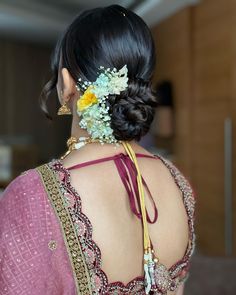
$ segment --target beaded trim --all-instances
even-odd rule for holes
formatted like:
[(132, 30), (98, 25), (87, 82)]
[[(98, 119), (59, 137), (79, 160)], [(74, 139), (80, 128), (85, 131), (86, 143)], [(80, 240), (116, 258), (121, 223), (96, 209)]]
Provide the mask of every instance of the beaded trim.
[(92, 294), (91, 290), (90, 277), (88, 273), (87, 267), (79, 241), (72, 222), (70, 215), (65, 206), (58, 181), (55, 174), (51, 168), (50, 170), (49, 165), (45, 164), (36, 168), (41, 178), (43, 183), (52, 206), (55, 211), (55, 213), (59, 220), (63, 234), (64, 239), (70, 259), (73, 270), (77, 290), (79, 294), (84, 295), (88, 295)]
[[(78, 237), (87, 264), (91, 282), (93, 294), (109, 294), (113, 295), (120, 294), (145, 294), (144, 285), (144, 277), (140, 276), (132, 280), (126, 285), (121, 282), (108, 283), (108, 278), (101, 268), (101, 251), (92, 238), (92, 225), (89, 219), (83, 214), (82, 209), (81, 199), (77, 191), (72, 187), (71, 182), (70, 172), (65, 168), (60, 160), (53, 160), (47, 165), (56, 172), (59, 178), (61, 191), (67, 208), (71, 215)], [(176, 290), (179, 284), (187, 280), (188, 276), (189, 260), (194, 251), (195, 243), (194, 225), (193, 223), (195, 198), (191, 186), (185, 178), (175, 166), (169, 161), (159, 156), (157, 156), (167, 167), (174, 178), (176, 183), (182, 192), (183, 194), (183, 200), (187, 210), (190, 235), (190, 239), (184, 257), (168, 269), (163, 265), (160, 264), (157, 270), (157, 274), (160, 278), (158, 288), (153, 294), (160, 295), (167, 294), (167, 290), (172, 291)]]

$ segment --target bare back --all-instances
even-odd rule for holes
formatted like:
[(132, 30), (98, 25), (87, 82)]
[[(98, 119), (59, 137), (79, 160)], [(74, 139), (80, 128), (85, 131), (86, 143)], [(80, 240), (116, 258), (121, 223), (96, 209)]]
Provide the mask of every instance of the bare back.
[[(70, 171), (71, 183), (80, 196), (82, 201), (82, 211), (87, 216), (91, 223), (93, 228), (93, 240), (101, 250), (102, 270), (106, 273), (109, 283), (115, 282), (119, 281), (126, 285), (135, 278), (142, 275), (142, 255), (143, 251), (142, 244), (142, 225), (140, 220), (133, 213), (130, 208), (129, 198), (113, 161), (107, 161), (105, 162), (88, 166)], [(142, 175), (146, 182), (156, 204), (158, 212), (158, 218), (156, 224), (149, 224), (149, 229), (152, 242), (157, 256), (162, 264), (164, 264), (168, 269), (183, 258), (189, 243), (190, 238), (187, 212), (183, 200), (183, 194), (166, 164), (159, 158), (137, 158)], [(153, 205), (147, 197), (146, 203), (149, 214), (153, 218)], [(80, 163), (88, 161), (88, 156), (81, 153), (79, 160)], [(75, 163), (75, 159), (72, 158), (64, 162), (65, 167)], [(173, 291), (166, 294), (175, 294)]]

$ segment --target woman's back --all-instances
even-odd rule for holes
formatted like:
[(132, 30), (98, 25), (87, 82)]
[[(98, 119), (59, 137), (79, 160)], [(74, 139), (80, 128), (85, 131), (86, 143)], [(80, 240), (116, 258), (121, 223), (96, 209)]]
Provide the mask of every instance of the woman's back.
[[(108, 157), (115, 155), (119, 157), (124, 158), (123, 161), (128, 161), (128, 156), (123, 154), (120, 149), (111, 151), (111, 150), (106, 151), (104, 147), (100, 150), (99, 147), (95, 159), (94, 154), (87, 149), (85, 154), (82, 149), (78, 157), (72, 155), (62, 162), (61, 169), (70, 175), (70, 184), (81, 199), (82, 212), (87, 217), (89, 221), (85, 218), (84, 222), (92, 225), (92, 239), (101, 252), (101, 268), (106, 274), (109, 284), (119, 281), (126, 285), (136, 278), (142, 276), (142, 254), (143, 248), (142, 225), (141, 221), (132, 211), (128, 193), (119, 175), (114, 159), (103, 161)], [(184, 199), (184, 189), (186, 194), (191, 192), (191, 187), (183, 189), (187, 182), (172, 163), (159, 156), (153, 157), (146, 151), (137, 145), (135, 149), (138, 159), (138, 163), (143, 177), (150, 191), (157, 208), (158, 216), (157, 221), (153, 224), (149, 224), (150, 235), (156, 255), (162, 263), (169, 269), (174, 266), (178, 262), (182, 262), (187, 249), (193, 237), (189, 223), (191, 224), (191, 216), (187, 213), (187, 209), (193, 212), (193, 208), (187, 207), (186, 195)], [(153, 204), (146, 191), (146, 200), (147, 210), (152, 220), (154, 217), (154, 209)], [(96, 159), (101, 159), (101, 162), (93, 163)], [(79, 164), (77, 168), (75, 164)]]
[[(130, 160), (122, 151), (101, 149), (88, 146), (86, 150), (73, 153), (65, 160), (55, 160), (25, 172), (14, 180), (5, 191), (0, 203), (0, 264), (1, 270), (0, 285), (5, 294), (48, 294), (52, 295), (65, 294), (108, 294), (113, 295), (120, 294), (145, 295), (145, 280), (142, 266), (143, 240), (143, 230), (141, 221), (134, 213), (134, 201), (125, 189), (118, 172), (123, 172), (121, 162), (126, 163), (129, 168)], [(158, 290), (149, 294), (176, 294), (188, 276), (189, 264), (194, 248), (195, 237), (193, 228), (195, 199), (193, 192), (188, 182), (172, 163), (159, 156), (153, 157), (148, 156), (146, 151), (135, 148), (138, 161), (143, 177), (153, 197), (158, 213), (156, 224), (148, 224), (153, 249), (158, 259), (155, 270), (155, 283)], [(149, 201), (147, 190), (145, 190), (147, 209), (151, 222), (154, 218), (153, 204)], [(112, 156), (112, 159), (89, 165), (88, 161), (107, 158)], [(80, 168), (74, 169), (69, 167), (77, 166), (78, 162), (87, 164), (79, 164)], [(128, 169), (132, 178), (132, 169)], [(187, 251), (188, 239), (190, 243)], [(126, 185), (132, 182), (127, 180)]]

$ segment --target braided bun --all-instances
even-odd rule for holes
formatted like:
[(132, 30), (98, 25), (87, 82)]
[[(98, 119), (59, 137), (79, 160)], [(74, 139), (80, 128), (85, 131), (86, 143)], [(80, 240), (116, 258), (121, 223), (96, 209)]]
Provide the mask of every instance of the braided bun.
[(157, 100), (151, 88), (150, 82), (139, 79), (135, 79), (130, 81), (127, 90), (123, 92), (119, 95), (111, 97), (109, 100), (111, 112), (111, 128), (113, 129), (114, 135), (117, 140), (138, 140), (147, 133), (153, 120), (154, 116), (155, 108), (157, 105)]

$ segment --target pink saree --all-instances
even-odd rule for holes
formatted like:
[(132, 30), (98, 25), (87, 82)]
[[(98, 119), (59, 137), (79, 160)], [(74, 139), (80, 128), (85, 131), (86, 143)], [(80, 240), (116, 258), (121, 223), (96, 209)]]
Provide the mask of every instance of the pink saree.
[[(64, 168), (60, 160), (54, 160), (49, 163), (25, 172), (12, 181), (5, 191), (0, 201), (0, 294), (10, 295), (17, 294), (51, 295), (102, 294), (137, 294), (144, 295), (144, 280), (142, 276), (136, 278), (126, 285), (121, 282), (109, 283), (105, 274), (101, 268), (101, 252), (92, 239), (92, 226), (89, 220), (82, 212), (80, 197), (70, 184), (70, 175), (68, 170)], [(191, 186), (174, 165), (164, 159), (160, 158), (168, 168), (182, 192), (189, 219), (189, 245), (183, 258), (168, 269), (161, 265), (157, 272), (159, 280), (158, 291), (150, 294), (166, 294), (167, 290), (174, 290), (188, 278), (189, 260), (193, 253), (195, 244), (195, 237), (193, 225), (195, 200)]]
[(49, 200), (46, 195), (44, 186), (36, 170), (31, 170), (16, 178), (10, 185), (5, 192), (0, 203), (0, 233), (1, 237), (0, 252), (0, 286), (1, 294), (33, 294), (37, 295), (48, 294), (76, 294), (76, 288), (73, 277), (73, 274), (66, 248), (58, 221)]

